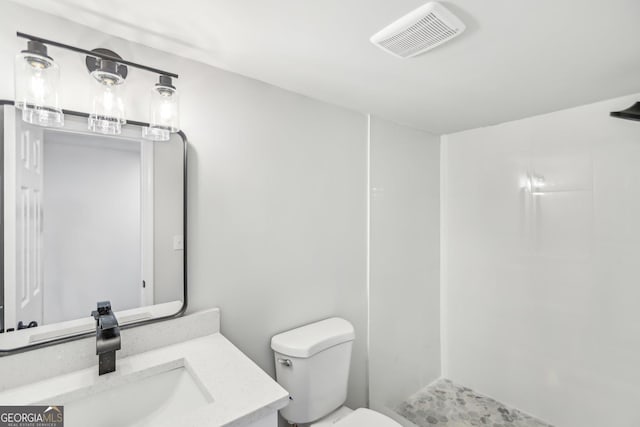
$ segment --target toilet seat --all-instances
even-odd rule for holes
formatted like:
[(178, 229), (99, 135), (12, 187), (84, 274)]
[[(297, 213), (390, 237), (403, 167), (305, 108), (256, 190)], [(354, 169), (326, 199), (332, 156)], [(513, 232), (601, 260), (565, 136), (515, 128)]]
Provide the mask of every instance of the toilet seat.
[(335, 427), (401, 427), (401, 425), (390, 418), (384, 415), (372, 410), (364, 408), (359, 408), (335, 423)]

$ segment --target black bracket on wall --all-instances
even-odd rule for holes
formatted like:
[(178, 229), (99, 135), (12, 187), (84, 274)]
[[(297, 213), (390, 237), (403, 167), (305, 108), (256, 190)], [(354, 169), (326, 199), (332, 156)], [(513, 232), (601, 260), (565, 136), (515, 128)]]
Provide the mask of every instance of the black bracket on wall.
[(640, 102), (636, 102), (635, 104), (628, 108), (624, 110), (616, 112), (612, 112), (609, 114), (613, 117), (630, 120), (640, 121)]

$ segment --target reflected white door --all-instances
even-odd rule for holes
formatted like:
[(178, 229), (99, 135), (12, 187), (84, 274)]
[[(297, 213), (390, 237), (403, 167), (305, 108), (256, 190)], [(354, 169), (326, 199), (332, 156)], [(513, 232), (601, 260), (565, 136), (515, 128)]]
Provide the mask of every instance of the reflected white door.
[[(20, 320), (26, 325), (33, 321), (42, 324), (43, 296), (43, 231), (42, 227), (43, 171), (43, 128), (31, 126), (15, 118), (14, 109), (5, 109), (5, 129), (12, 129), (5, 136), (5, 232), (5, 256), (5, 319), (7, 328), (16, 327)], [(13, 308), (11, 301), (15, 301)]]

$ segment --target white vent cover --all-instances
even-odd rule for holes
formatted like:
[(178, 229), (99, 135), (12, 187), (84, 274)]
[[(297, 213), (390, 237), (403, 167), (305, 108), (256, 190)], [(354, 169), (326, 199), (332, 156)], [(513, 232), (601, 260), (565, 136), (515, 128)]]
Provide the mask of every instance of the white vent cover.
[(370, 41), (384, 50), (396, 56), (404, 58), (415, 56), (440, 45), (462, 33), (466, 27), (460, 20), (441, 4), (436, 2), (430, 2), (404, 16), (371, 37)]

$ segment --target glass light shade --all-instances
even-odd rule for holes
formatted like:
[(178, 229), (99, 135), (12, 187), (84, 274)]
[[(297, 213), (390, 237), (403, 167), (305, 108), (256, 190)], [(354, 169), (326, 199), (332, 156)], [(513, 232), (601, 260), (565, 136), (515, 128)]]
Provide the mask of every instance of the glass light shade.
[(58, 65), (48, 56), (27, 51), (23, 51), (15, 57), (15, 105), (22, 113), (22, 119), (26, 122), (42, 126), (59, 127), (64, 126), (64, 115), (59, 105), (57, 88), (60, 74)]
[(124, 103), (121, 95), (123, 86), (124, 78), (117, 74), (98, 69), (92, 72), (91, 76), (95, 79), (95, 83), (92, 88), (93, 94), (92, 108), (88, 120), (88, 128), (93, 132), (112, 135), (117, 135), (121, 133), (122, 125), (126, 124)]
[(170, 79), (168, 83), (164, 80), (166, 84), (161, 83), (157, 84), (152, 88), (151, 93), (149, 116), (149, 122), (150, 124), (148, 128), (143, 128), (143, 137), (147, 139), (158, 141), (166, 141), (170, 139), (170, 134), (179, 131), (179, 94), (175, 87), (171, 86)]
[(170, 141), (171, 132), (166, 129), (155, 127), (150, 126), (148, 127), (142, 127), (142, 138), (153, 141)]

